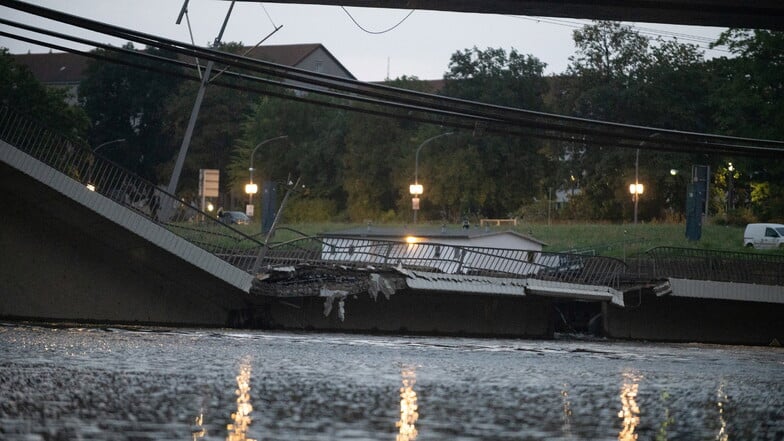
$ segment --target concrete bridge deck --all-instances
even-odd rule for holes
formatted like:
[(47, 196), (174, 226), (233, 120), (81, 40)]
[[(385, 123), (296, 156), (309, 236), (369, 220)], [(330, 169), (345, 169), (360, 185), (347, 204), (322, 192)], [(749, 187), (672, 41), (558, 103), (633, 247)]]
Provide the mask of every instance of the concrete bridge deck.
[[(656, 274), (637, 279), (634, 290), (622, 283), (635, 275), (623, 262), (605, 257), (513, 250), (498, 250), (464, 247), (457, 262), (435, 256), (433, 245), (420, 244), (416, 255), (393, 254), (401, 248), (392, 243), (330, 243), (331, 252), (325, 255), (325, 244), (316, 237), (267, 246), (217, 221), (68, 140), (59, 137), (27, 118), (0, 108), (0, 191), (6, 214), (1, 219), (0, 318), (213, 326), (242, 325), (361, 331), (447, 333), (522, 336), (551, 336), (553, 302), (588, 301), (602, 306), (605, 334), (636, 338), (678, 339), (670, 332), (628, 332), (629, 315), (639, 313), (641, 299), (699, 299), (703, 308), (715, 305), (731, 309), (738, 305), (760, 304), (760, 310), (750, 307), (764, 331), (755, 334), (755, 344), (772, 337), (782, 339), (779, 310), (768, 306), (784, 304), (784, 261), (734, 256), (651, 254)], [(749, 280), (725, 268), (755, 268)], [(646, 317), (658, 324), (645, 329), (661, 330), (662, 317)], [(717, 280), (706, 282), (705, 264)], [(332, 277), (335, 270), (351, 273)], [(682, 273), (683, 268), (694, 268), (691, 274)], [(666, 262), (681, 262), (669, 269)], [(303, 271), (309, 278), (298, 280)]]

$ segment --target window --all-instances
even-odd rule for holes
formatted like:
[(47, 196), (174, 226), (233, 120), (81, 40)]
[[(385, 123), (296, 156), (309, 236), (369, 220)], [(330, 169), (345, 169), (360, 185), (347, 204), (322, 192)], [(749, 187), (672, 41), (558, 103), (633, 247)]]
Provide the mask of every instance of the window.
[(779, 236), (773, 228), (767, 227), (766, 226), (765, 236), (768, 237), (775, 237), (773, 238), (779, 237)]
[(321, 61), (316, 61), (315, 64), (315, 71), (319, 73), (323, 73), (324, 69), (323, 68), (323, 62)]
[(462, 251), (460, 248), (456, 247), (453, 250), (453, 255), (455, 260), (460, 260), (462, 256)]

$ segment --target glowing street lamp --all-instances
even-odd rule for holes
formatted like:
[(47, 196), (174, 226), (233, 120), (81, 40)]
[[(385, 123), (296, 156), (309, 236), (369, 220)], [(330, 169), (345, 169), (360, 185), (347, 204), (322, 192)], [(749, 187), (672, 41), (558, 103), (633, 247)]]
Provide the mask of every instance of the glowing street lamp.
[(419, 145), (415, 153), (415, 182), (409, 186), (409, 190), (412, 197), (412, 204), (414, 225), (417, 223), (417, 214), (419, 209), (420, 197), (423, 193), (423, 186), (418, 183), (418, 172), (419, 152), (424, 146), (435, 139), (453, 134), (455, 132), (446, 132), (427, 139)]
[(258, 188), (257, 184), (251, 182), (251, 183), (245, 185), (245, 191), (249, 196), (249, 203), (252, 203), (252, 196), (257, 193), (258, 189)]
[(637, 215), (638, 211), (638, 206), (639, 196), (644, 193), (644, 188), (643, 184), (638, 182), (629, 185), (629, 192), (632, 194), (634, 202), (634, 223), (636, 226), (638, 217)]

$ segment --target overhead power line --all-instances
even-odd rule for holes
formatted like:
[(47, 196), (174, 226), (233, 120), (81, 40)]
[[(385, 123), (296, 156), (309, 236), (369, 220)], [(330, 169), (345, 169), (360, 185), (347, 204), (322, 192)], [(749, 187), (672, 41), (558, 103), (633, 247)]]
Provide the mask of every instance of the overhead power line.
[[(635, 24), (624, 24), (635, 30), (642, 35), (650, 36), (670, 40), (676, 40), (694, 44), (702, 49), (727, 53), (731, 53), (731, 51), (717, 47), (710, 47), (710, 44), (716, 42), (713, 38), (682, 33), (639, 26)], [(511, 16), (513, 18), (575, 29), (579, 29), (591, 24), (591, 21), (577, 21), (548, 17), (520, 16)]]
[[(493, 133), (504, 133), (520, 136), (536, 136), (582, 144), (617, 146), (630, 148), (637, 147), (645, 140), (645, 149), (657, 150), (756, 155), (781, 155), (784, 151), (784, 142), (731, 137), (606, 122), (493, 105), (433, 95), (337, 77), (285, 66), (196, 46), (109, 25), (12, 0), (0, 0), (0, 4), (64, 23), (191, 57), (195, 56), (231, 67), (278, 79), (274, 81), (254, 75), (230, 74), (243, 81), (243, 85), (232, 85), (228, 80), (219, 84), (229, 87), (242, 88), (260, 93), (340, 108), (467, 129), (479, 129)], [(282, 89), (297, 89), (318, 95), (336, 98), (339, 102), (326, 102), (313, 98), (291, 97)], [(77, 42), (72, 38), (44, 30), (35, 30), (47, 35)], [(29, 26), (2, 20), (6, 24), (31, 30)], [(118, 49), (96, 43), (94, 45), (109, 51)], [(148, 66), (137, 66), (153, 70)]]
[(404, 22), (414, 13), (415, 9), (413, 9), (401, 20), (396, 24), (384, 30), (380, 31), (372, 31), (367, 29), (360, 24), (350, 13), (344, 6), (340, 6), (341, 8), (347, 15), (356, 26), (361, 30), (369, 34), (375, 34), (373, 35), (383, 34), (391, 31), (395, 29), (399, 26)]

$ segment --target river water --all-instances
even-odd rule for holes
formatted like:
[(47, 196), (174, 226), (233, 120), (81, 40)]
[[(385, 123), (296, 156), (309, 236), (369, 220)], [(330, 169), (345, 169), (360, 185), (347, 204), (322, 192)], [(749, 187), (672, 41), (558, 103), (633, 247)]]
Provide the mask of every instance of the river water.
[(486, 339), (296, 333), (203, 329), (67, 327), (0, 324), (0, 440), (552, 440), (784, 440), (784, 350), (780, 348), (622, 342), (571, 337), (542, 340)]

